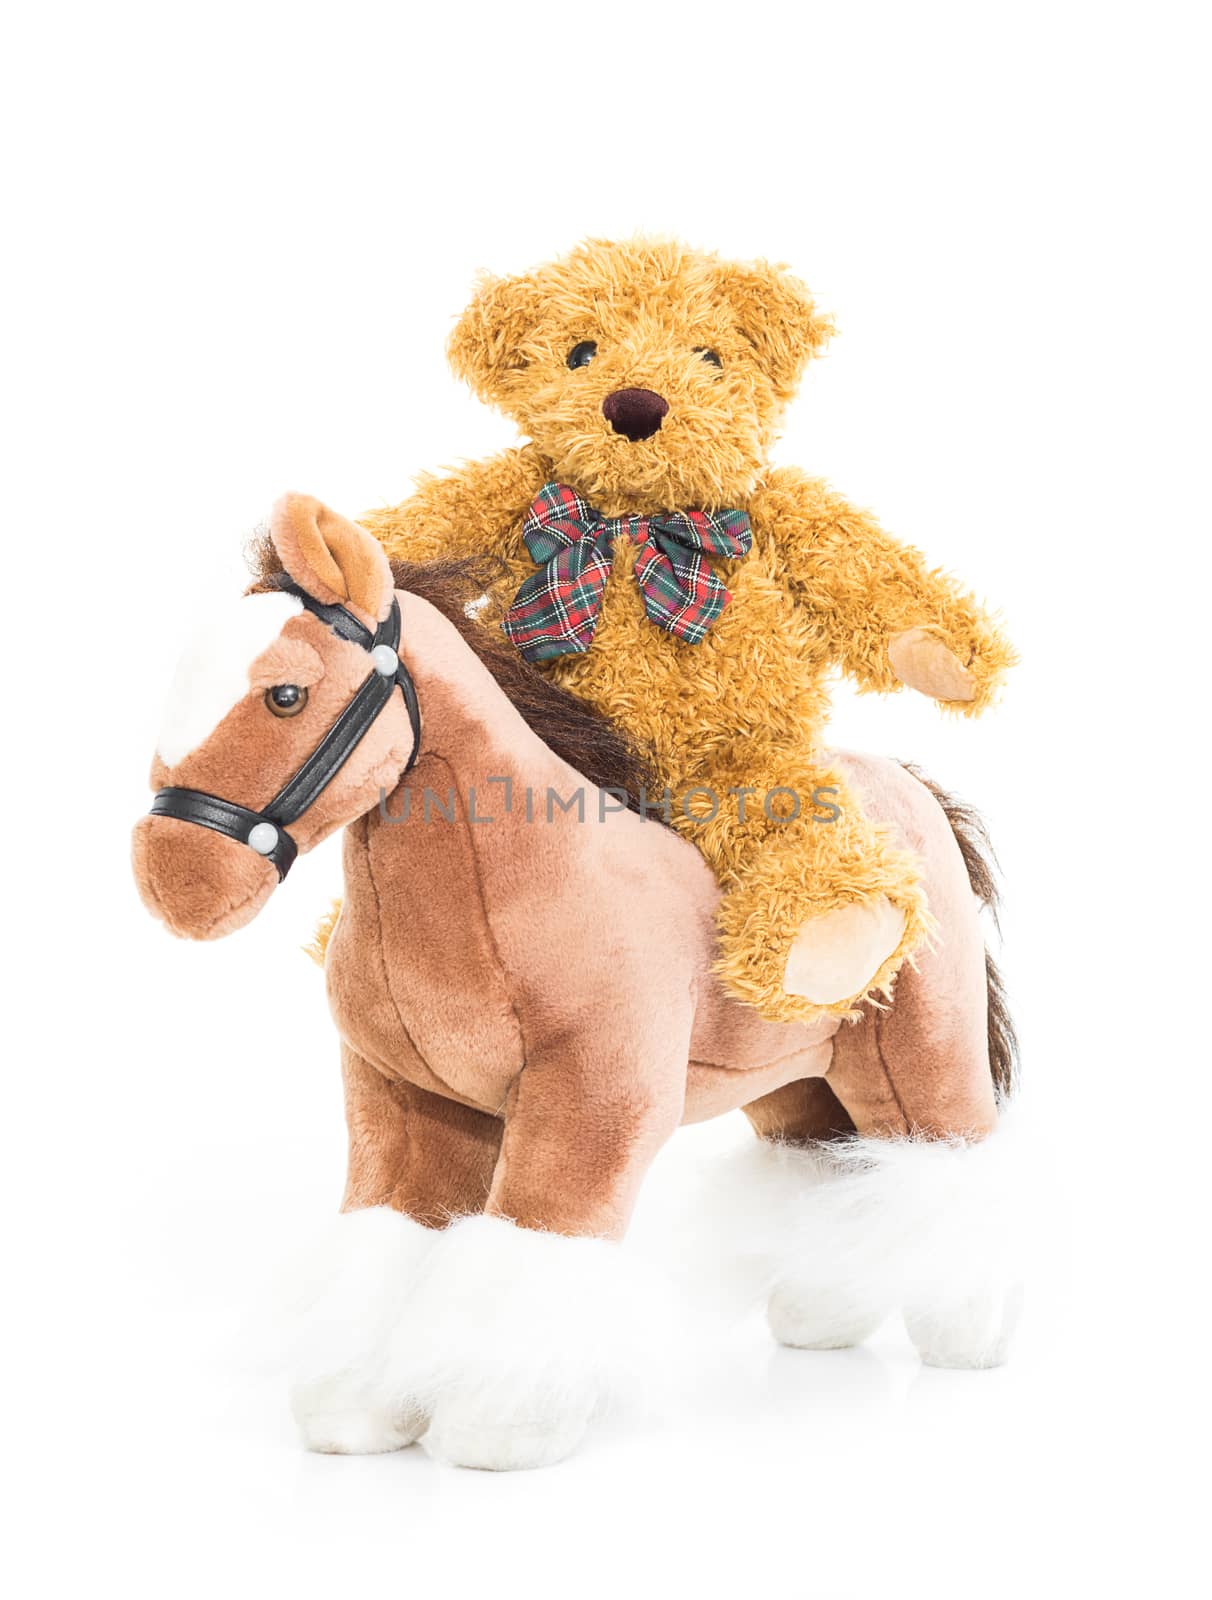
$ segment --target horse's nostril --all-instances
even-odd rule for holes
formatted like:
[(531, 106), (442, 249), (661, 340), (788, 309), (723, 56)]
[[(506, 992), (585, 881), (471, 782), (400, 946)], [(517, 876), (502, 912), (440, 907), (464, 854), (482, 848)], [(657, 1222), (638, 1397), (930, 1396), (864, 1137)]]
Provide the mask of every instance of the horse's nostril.
[(659, 428), (669, 408), (668, 403), (661, 395), (645, 388), (626, 388), (610, 393), (603, 402), (602, 411), (614, 431), (635, 442), (651, 437)]

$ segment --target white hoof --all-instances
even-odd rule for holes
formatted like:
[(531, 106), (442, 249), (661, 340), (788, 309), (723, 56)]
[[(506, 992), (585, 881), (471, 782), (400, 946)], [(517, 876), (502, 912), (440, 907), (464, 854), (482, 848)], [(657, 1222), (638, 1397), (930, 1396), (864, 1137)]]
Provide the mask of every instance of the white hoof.
[(388, 1365), (418, 1279), (436, 1236), (408, 1217), (383, 1206), (346, 1213), (333, 1220), (324, 1257), (317, 1265), (317, 1285), (297, 1330), (290, 1364), (292, 1369), (291, 1406), (307, 1449), (324, 1453), (367, 1454), (398, 1450), (412, 1443), (424, 1429), (426, 1417), (410, 1389), (397, 1383)]
[(785, 992), (823, 1006), (862, 996), (885, 961), (896, 951), (904, 932), (907, 913), (882, 896), (873, 901), (848, 905), (805, 921), (796, 937), (786, 963), (783, 985)]
[(656, 1342), (660, 1295), (640, 1266), (622, 1246), (604, 1239), (566, 1236), (525, 1229), (499, 1216), (459, 1219), (440, 1235), (410, 1308), (406, 1337), (400, 1337), (387, 1368), (393, 1394), (422, 1396), (431, 1418), (424, 1445), (436, 1458), (462, 1466), (501, 1470), (543, 1466), (564, 1458), (579, 1444), (593, 1416), (644, 1383)]
[(737, 1291), (764, 1298), (774, 1337), (791, 1346), (823, 1348), (854, 1343), (873, 1329), (880, 1309), (904, 1311), (907, 1329), (924, 1362), (936, 1366), (981, 1368), (1005, 1361), (1022, 1295), (1005, 1287), (1020, 1284), (1031, 1258), (1025, 1202), (1032, 1185), (1022, 1182), (1023, 1159), (1017, 1112), (1004, 1107), (998, 1127), (983, 1140), (857, 1138), (807, 1148), (761, 1141), (734, 1157), (731, 1173), (715, 1177), (695, 1211), (695, 1226), (711, 1239), (716, 1258), (738, 1263)]
[(1021, 1289), (1017, 1287), (1005, 1293), (993, 1291), (980, 1292), (928, 1310), (905, 1309), (905, 1322), (908, 1333), (925, 1365), (941, 1368), (975, 1370), (992, 1368), (1005, 1364), (1021, 1306)]
[(525, 1470), (553, 1465), (568, 1457), (582, 1442), (589, 1425), (591, 1408), (583, 1407), (561, 1417), (554, 1413), (544, 1418), (523, 1418), (499, 1414), (462, 1398), (450, 1397), (440, 1400), (426, 1438), (426, 1447), (437, 1459), (459, 1467), (495, 1471)]
[(322, 1385), (312, 1390), (296, 1390), (292, 1397), (292, 1409), (306, 1448), (317, 1453), (349, 1455), (377, 1454), (397, 1451), (414, 1443), (425, 1430), (427, 1420), (423, 1412), (407, 1406), (395, 1409), (367, 1405), (360, 1407), (333, 1405), (341, 1396), (324, 1394)]
[(877, 1330), (886, 1315), (884, 1310), (858, 1304), (849, 1296), (832, 1295), (827, 1291), (814, 1291), (791, 1283), (783, 1283), (772, 1292), (767, 1307), (767, 1320), (774, 1336), (780, 1344), (795, 1348), (814, 1350), (829, 1350), (850, 1348), (861, 1343)]
[(469, 1216), (435, 1232), (382, 1207), (340, 1217), (319, 1289), (303, 1321), (294, 1364), (293, 1408), (308, 1449), (327, 1453), (362, 1454), (400, 1450), (422, 1437), (434, 1457), (462, 1466), (501, 1470), (544, 1466), (562, 1460), (578, 1446), (594, 1414), (632, 1388), (646, 1373), (657, 1337), (658, 1288), (619, 1245), (599, 1238), (569, 1237), (524, 1229), (501, 1217)]

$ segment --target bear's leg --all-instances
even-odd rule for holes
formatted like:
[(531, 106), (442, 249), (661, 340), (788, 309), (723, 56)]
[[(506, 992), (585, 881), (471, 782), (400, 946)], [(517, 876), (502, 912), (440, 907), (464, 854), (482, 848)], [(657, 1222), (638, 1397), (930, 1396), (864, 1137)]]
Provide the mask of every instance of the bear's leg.
[(317, 1265), (317, 1289), (302, 1319), (292, 1363), (292, 1408), (308, 1449), (327, 1453), (358, 1454), (396, 1450), (414, 1442), (427, 1427), (427, 1406), (392, 1369), (399, 1365), (399, 1348), (408, 1344), (410, 1299), (427, 1269), (437, 1231), (455, 1217), (484, 1210), (503, 1130), (499, 1120), (384, 1075), (347, 1047), (343, 1047), (343, 1072), (349, 1140), (348, 1176), (341, 1215), (334, 1221), (325, 1260)]
[(700, 827), (684, 827), (715, 867), (725, 891), (719, 914), (720, 956), (718, 971), (728, 990), (772, 1021), (815, 1021), (827, 1015), (847, 1015), (867, 994), (887, 990), (904, 957), (920, 944), (929, 926), (918, 858), (902, 847), (893, 830), (869, 815), (841, 767), (805, 763), (791, 758), (767, 762), (769, 782), (751, 776), (746, 783), (757, 791), (734, 801), (720, 790), (719, 814)]

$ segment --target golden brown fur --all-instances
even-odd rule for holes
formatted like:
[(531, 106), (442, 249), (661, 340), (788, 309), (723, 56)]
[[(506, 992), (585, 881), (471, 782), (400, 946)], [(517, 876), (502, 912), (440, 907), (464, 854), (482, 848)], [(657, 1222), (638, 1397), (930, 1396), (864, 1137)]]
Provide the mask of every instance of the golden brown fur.
[[(904, 936), (868, 986), (884, 988), (930, 926), (915, 860), (867, 817), (841, 771), (818, 754), (828, 709), (827, 673), (838, 665), (865, 690), (889, 692), (907, 682), (925, 692), (955, 694), (946, 707), (971, 715), (989, 705), (1013, 656), (992, 618), (959, 586), (818, 480), (767, 461), (778, 421), (806, 363), (832, 331), (801, 283), (767, 264), (738, 265), (667, 242), (636, 240), (620, 244), (591, 240), (560, 261), (517, 278), (485, 280), (449, 340), (452, 365), (480, 397), (507, 412), (530, 442), (442, 477), (423, 477), (409, 500), (364, 518), (392, 555), (420, 559), (491, 554), (503, 563), (481, 620), (492, 627), (534, 566), (521, 540), (521, 520), (538, 490), (548, 480), (566, 481), (606, 515), (690, 507), (747, 509), (755, 545), (745, 560), (713, 562), (733, 598), (702, 644), (680, 642), (648, 622), (632, 577), (635, 547), (620, 539), (596, 637), (588, 651), (543, 664), (549, 677), (607, 716), (653, 756), (670, 790), (791, 787), (805, 799), (800, 820), (784, 825), (751, 806), (744, 822), (729, 803), (710, 827), (675, 811), (673, 821), (702, 849), (726, 892), (720, 914), (721, 972), (731, 991), (777, 1021), (850, 1014), (855, 998), (817, 1007), (781, 988), (788, 948), (806, 919), (884, 895), (906, 914)], [(670, 403), (658, 432), (638, 442), (619, 436), (603, 419), (602, 398), (622, 386), (651, 387)], [(819, 787), (833, 788), (843, 816), (830, 826), (811, 820), (806, 798)], [(568, 350), (588, 338), (598, 345), (591, 365), (569, 369)]]

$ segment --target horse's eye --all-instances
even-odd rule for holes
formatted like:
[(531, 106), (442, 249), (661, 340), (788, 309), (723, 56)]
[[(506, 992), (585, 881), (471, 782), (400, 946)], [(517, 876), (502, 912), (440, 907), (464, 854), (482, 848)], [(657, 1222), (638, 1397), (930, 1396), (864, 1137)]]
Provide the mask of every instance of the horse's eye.
[(265, 691), (264, 700), (267, 709), (276, 717), (285, 718), (297, 715), (307, 704), (308, 692), (306, 688), (290, 684), (285, 684), (272, 687)]
[(718, 368), (722, 369), (723, 364), (719, 353), (713, 349), (705, 347), (696, 347), (694, 354), (699, 354), (704, 361), (709, 363)]
[(566, 362), (569, 368), (575, 369), (587, 366), (595, 358), (597, 351), (597, 343), (592, 340), (584, 340), (575, 345), (567, 355)]

